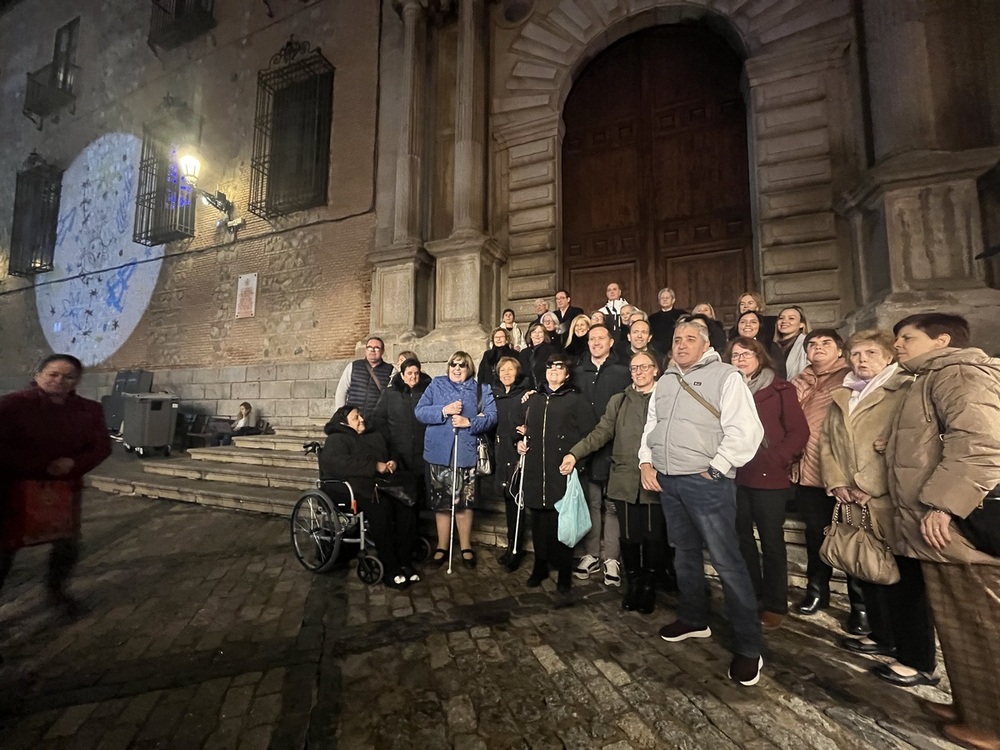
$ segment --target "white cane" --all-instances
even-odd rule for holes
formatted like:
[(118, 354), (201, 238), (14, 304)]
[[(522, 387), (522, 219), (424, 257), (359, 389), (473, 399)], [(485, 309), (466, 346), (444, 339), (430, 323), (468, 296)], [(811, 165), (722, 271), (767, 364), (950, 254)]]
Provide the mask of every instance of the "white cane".
[(457, 489), (457, 459), (459, 432), (457, 426), (454, 430), (453, 463), (452, 493), (451, 516), (451, 522), (449, 534), (449, 559), (447, 573), (452, 575), (453, 549), (453, 541), (456, 521)]
[[(513, 548), (513, 555), (518, 553), (518, 546), (519, 530), (523, 508), (523, 493), (525, 454), (520, 455), (519, 470), (520, 474), (518, 491), (516, 499), (516, 504), (517, 510), (516, 515), (515, 532)], [(527, 439), (525, 436), (525, 445), (527, 445)]]

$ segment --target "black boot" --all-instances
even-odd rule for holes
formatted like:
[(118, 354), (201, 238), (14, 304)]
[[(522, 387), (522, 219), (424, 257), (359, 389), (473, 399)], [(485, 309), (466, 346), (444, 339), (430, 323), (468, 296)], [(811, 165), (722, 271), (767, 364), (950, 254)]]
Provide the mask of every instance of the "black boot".
[(829, 606), (829, 590), (828, 586), (822, 586), (817, 582), (810, 581), (807, 586), (806, 595), (797, 607), (797, 611), (801, 614), (809, 616), (813, 615)]
[(564, 594), (571, 592), (572, 574), (571, 568), (567, 566), (566, 568), (560, 568), (558, 572), (557, 581), (557, 591)]
[(622, 602), (622, 609), (628, 611), (636, 609), (637, 598), (640, 585), (640, 544), (630, 543), (622, 541), (620, 545), (621, 549), (621, 557), (626, 576), (626, 588)]
[(655, 586), (655, 579), (657, 571), (648, 569), (643, 571), (640, 581), (639, 591), (638, 591), (635, 609), (642, 614), (652, 614), (655, 608), (656, 591)]
[(845, 628), (848, 633), (859, 636), (866, 636), (871, 632), (871, 628), (865, 605), (856, 605), (851, 607), (851, 612), (846, 624)]
[(520, 552), (516, 553), (511, 553), (508, 561), (505, 567), (508, 572), (513, 572), (518, 570), (524, 558), (525, 554), (524, 552)]
[(549, 570), (547, 561), (540, 559), (536, 556), (531, 574), (526, 583), (526, 587), (533, 588), (539, 587), (549, 576)]

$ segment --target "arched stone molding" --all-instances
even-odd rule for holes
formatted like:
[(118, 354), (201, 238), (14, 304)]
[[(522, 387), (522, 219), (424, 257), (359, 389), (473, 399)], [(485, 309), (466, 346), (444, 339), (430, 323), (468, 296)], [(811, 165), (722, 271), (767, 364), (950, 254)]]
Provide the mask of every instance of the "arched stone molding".
[(854, 35), (850, 4), (845, 0), (796, 0), (776, 4), (767, 0), (548, 0), (539, 2), (533, 15), (514, 31), (493, 26), (491, 129), (494, 142), (493, 182), (496, 236), (509, 247), (506, 298), (520, 315), (528, 313), (533, 299), (552, 295), (559, 281), (562, 106), (578, 73), (601, 51), (628, 34), (653, 26), (701, 20), (717, 31), (744, 57), (757, 270), (769, 304), (804, 303), (815, 321), (832, 324), (852, 306), (850, 231), (832, 210), (835, 197), (853, 185), (863, 170), (857, 70), (850, 52)]

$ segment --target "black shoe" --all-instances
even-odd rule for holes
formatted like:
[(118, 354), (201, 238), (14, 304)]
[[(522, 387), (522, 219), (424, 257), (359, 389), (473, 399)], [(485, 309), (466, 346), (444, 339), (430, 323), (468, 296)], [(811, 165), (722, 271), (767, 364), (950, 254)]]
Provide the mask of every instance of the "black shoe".
[(560, 571), (557, 581), (557, 592), (564, 594), (571, 592), (571, 583), (572, 577), (569, 571), (564, 572)]
[(514, 572), (518, 570), (524, 558), (525, 554), (523, 553), (512, 553), (505, 567), (508, 572)]
[(798, 612), (803, 615), (810, 616), (815, 614), (820, 610), (825, 609), (829, 606), (829, 602), (817, 594), (807, 593), (802, 601), (797, 608)]
[(386, 587), (398, 590), (404, 590), (409, 587), (410, 583), (406, 575), (401, 571), (396, 574), (390, 576), (386, 576), (383, 582)]
[(881, 655), (893, 657), (896, 655), (896, 649), (877, 642), (865, 643), (863, 638), (842, 638), (839, 642), (842, 648), (855, 653), (877, 655)]
[(475, 569), (477, 566), (477, 560), (475, 551), (470, 548), (461, 550), (461, 555), (463, 563), (470, 569)]
[(866, 609), (858, 607), (852, 607), (851, 613), (846, 623), (845, 630), (852, 635), (865, 636), (871, 632), (871, 628), (867, 614)]
[(78, 599), (65, 592), (50, 592), (49, 597), (50, 604), (64, 616), (69, 619), (74, 620), (84, 617), (90, 612), (89, 608)]
[(497, 560), (498, 563), (501, 567), (508, 568), (512, 557), (512, 552), (508, 549), (498, 557)]
[(733, 658), (728, 673), (729, 678), (745, 686), (753, 686), (758, 683), (763, 665), (763, 660), (761, 656), (754, 658), (736, 654)]
[(549, 578), (549, 572), (547, 562), (536, 560), (532, 572), (526, 583), (526, 587), (533, 588), (541, 586), (544, 581)]
[(413, 567), (409, 566), (404, 566), (400, 572), (406, 577), (407, 581), (411, 584), (415, 583), (420, 582), (421, 579), (419, 574)]
[(925, 686), (936, 686), (940, 681), (940, 677), (927, 673), (918, 671), (915, 675), (909, 676), (904, 676), (893, 670), (889, 664), (880, 664), (872, 667), (870, 670), (875, 676), (894, 685), (904, 687)]
[(435, 568), (439, 568), (444, 565), (448, 558), (448, 550), (446, 549), (439, 548), (434, 551), (428, 563)]

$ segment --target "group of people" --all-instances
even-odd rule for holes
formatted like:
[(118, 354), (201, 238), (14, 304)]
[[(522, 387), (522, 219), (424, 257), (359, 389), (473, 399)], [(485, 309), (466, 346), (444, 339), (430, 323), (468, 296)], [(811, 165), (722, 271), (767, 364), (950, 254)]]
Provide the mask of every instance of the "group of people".
[[(376, 336), (367, 341), (365, 358), (349, 364), (319, 460), (322, 476), (349, 481), (366, 516), (391, 587), (404, 588), (421, 580), (413, 562), (417, 507), (436, 513), (437, 544), (429, 564), (441, 567), (454, 549), (465, 567), (477, 567), (471, 524), (481, 485), (489, 482), (506, 500), (509, 542), (499, 561), (510, 572), (521, 567), (529, 528), (534, 555), (526, 586), (538, 587), (555, 572), (559, 592), (595, 574), (623, 590), (622, 609), (653, 613), (657, 586), (666, 582), (677, 591), (676, 618), (658, 633), (668, 643), (711, 637), (703, 555), (706, 549), (722, 583), (726, 614), (734, 633), (730, 678), (743, 685), (756, 685), (763, 666), (763, 632), (779, 629), (789, 610), (784, 520), (792, 502), (804, 520), (808, 561), (806, 593), (793, 610), (807, 617), (829, 606), (832, 570), (819, 553), (837, 503), (870, 518), (871, 533), (892, 552), (899, 580), (890, 584), (847, 577), (851, 609), (843, 649), (893, 658), (872, 668), (874, 675), (898, 686), (937, 684), (935, 632), (950, 679), (954, 704), (922, 703), (948, 738), (979, 749), (1000, 746), (1000, 637), (1000, 552), (993, 544), (1000, 530), (1000, 361), (971, 346), (969, 324), (961, 316), (934, 312), (910, 315), (888, 330), (859, 330), (845, 341), (834, 328), (809, 329), (801, 309), (787, 308), (771, 319), (757, 295), (744, 295), (748, 308), (720, 344), (711, 314), (672, 316), (669, 351), (659, 352), (641, 335), (660, 327), (655, 316), (631, 317), (619, 294), (607, 304), (605, 322), (588, 320), (556, 347), (544, 325), (529, 328), (531, 360), (513, 349), (476, 366), (468, 353), (458, 350), (448, 359), (446, 375), (431, 379), (413, 351), (401, 352), (395, 368), (383, 359), (386, 344)], [(29, 389), (0, 398), (3, 531), (0, 541), (0, 586), (28, 532), (16, 518), (26, 483), (54, 484), (65, 490), (69, 521), (52, 548), (47, 586), (53, 601), (71, 613), (80, 607), (65, 588), (78, 552), (80, 478), (111, 452), (99, 406), (74, 393), (83, 368), (73, 356), (58, 354), (44, 360)], [(560, 541), (557, 505), (577, 471), (591, 515), (591, 530), (574, 549)], [(484, 445), (491, 456), (492, 476), (479, 467)], [(672, 293), (664, 289), (660, 308), (672, 306)], [(568, 351), (577, 337), (587, 346)]]

